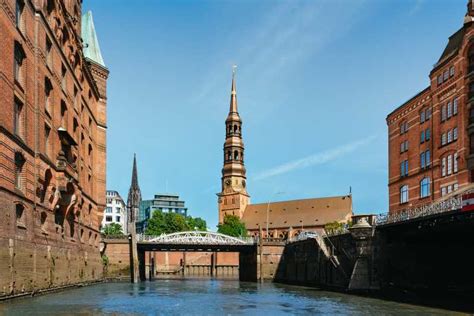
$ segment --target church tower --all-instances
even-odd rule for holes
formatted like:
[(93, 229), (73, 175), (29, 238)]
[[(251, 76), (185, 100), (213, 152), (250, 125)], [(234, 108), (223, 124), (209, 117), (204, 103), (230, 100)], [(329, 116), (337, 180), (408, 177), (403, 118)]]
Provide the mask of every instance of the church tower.
[(127, 202), (128, 220), (128, 229), (130, 236), (129, 235), (131, 246), (130, 260), (131, 264), (130, 269), (132, 283), (138, 283), (139, 278), (144, 278), (144, 274), (140, 276), (138, 254), (137, 247), (136, 224), (140, 203), (142, 198), (140, 189), (138, 183), (138, 177), (136, 160), (136, 156), (134, 155), (132, 174), (132, 178), (131, 185), (129, 190)]
[(219, 223), (222, 223), (226, 214), (235, 215), (242, 219), (246, 207), (249, 203), (249, 196), (246, 189), (246, 170), (244, 164), (244, 146), (242, 138), (242, 121), (238, 112), (236, 91), (235, 78), (235, 66), (234, 66), (232, 78), (230, 106), (229, 113), (225, 122), (226, 128), (226, 139), (223, 147), (224, 157), (224, 165), (222, 170), (221, 187), (221, 191), (218, 195)]

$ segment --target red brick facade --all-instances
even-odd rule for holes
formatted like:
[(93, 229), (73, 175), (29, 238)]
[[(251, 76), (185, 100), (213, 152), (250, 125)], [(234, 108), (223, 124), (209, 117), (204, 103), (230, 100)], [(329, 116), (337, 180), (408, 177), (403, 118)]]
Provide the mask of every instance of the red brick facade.
[(0, 0), (0, 296), (96, 279), (102, 275), (102, 266), (99, 251), (99, 229), (105, 204), (106, 118), (106, 91), (107, 69), (84, 56), (81, 34), (81, 0)]
[(389, 145), (389, 211), (393, 213), (411, 207), (427, 204), (450, 195), (472, 183), (472, 170), (474, 166), (474, 142), (473, 133), (474, 111), (471, 115), (471, 103), (474, 91), (474, 47), (473, 43), (474, 35), (473, 11), (469, 3), (464, 26), (450, 37), (447, 45), (439, 60), (429, 74), (430, 84), (427, 88), (389, 114), (387, 118)]

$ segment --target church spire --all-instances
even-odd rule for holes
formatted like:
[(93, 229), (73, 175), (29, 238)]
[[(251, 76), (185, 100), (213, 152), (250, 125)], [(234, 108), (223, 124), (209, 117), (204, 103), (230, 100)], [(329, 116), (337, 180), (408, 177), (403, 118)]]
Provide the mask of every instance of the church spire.
[(128, 195), (127, 204), (129, 220), (130, 223), (134, 223), (137, 219), (138, 215), (138, 211), (142, 198), (140, 188), (138, 182), (138, 176), (136, 160), (136, 155), (134, 154), (133, 166), (132, 171), (132, 179), (131, 184)]
[(235, 75), (237, 66), (235, 64), (233, 67), (232, 76), (231, 95), (230, 105), (230, 109), (229, 112), (232, 113), (238, 113), (237, 100), (236, 92), (235, 79)]
[(238, 112), (237, 104), (236, 91), (235, 70), (236, 66), (234, 66), (232, 75), (231, 96), (229, 113), (225, 122), (226, 128), (226, 136), (223, 148), (224, 156), (224, 164), (222, 170), (222, 176), (221, 180), (222, 190), (218, 195), (219, 199), (219, 222), (221, 223), (226, 214), (242, 217), (246, 206), (249, 201), (249, 196), (246, 189), (246, 169), (244, 163), (244, 145), (242, 137), (242, 121)]
[(131, 188), (138, 188), (139, 190), (138, 181), (137, 167), (136, 162), (136, 154), (134, 154), (133, 166), (132, 173), (132, 177)]

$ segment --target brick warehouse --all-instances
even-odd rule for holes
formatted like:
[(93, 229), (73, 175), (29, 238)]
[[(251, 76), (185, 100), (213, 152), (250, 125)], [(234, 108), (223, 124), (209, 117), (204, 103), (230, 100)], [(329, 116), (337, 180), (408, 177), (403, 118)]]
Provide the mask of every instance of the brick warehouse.
[(388, 126), (389, 146), (389, 211), (393, 213), (408, 208), (425, 204), (454, 195), (456, 191), (469, 187), (474, 179), (474, 110), (471, 106), (474, 99), (474, 13), (473, 2), (469, 0), (463, 26), (451, 36), (445, 49), (429, 74), (430, 82), (429, 86), (388, 115), (386, 121)]
[(81, 17), (82, 0), (0, 0), (0, 229), (0, 297), (94, 280), (102, 277), (102, 262), (99, 251), (100, 234), (99, 229), (105, 206), (106, 115), (106, 85), (108, 71), (103, 62), (90, 12)]

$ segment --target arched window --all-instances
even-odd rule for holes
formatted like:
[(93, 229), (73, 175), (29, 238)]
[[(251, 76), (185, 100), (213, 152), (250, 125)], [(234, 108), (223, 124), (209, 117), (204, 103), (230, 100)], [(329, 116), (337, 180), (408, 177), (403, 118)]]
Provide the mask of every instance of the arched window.
[(431, 195), (430, 184), (430, 178), (428, 177), (424, 177), (420, 182), (420, 197), (422, 198), (427, 197)]
[(237, 131), (237, 125), (234, 125), (233, 130), (235, 134)]
[(234, 160), (239, 160), (239, 153), (236, 149), (234, 152)]
[(228, 151), (227, 154), (227, 160), (230, 160), (228, 161), (232, 160), (232, 155), (231, 151)]
[(400, 203), (407, 203), (409, 199), (409, 189), (408, 185), (402, 185), (404, 186), (400, 187)]

